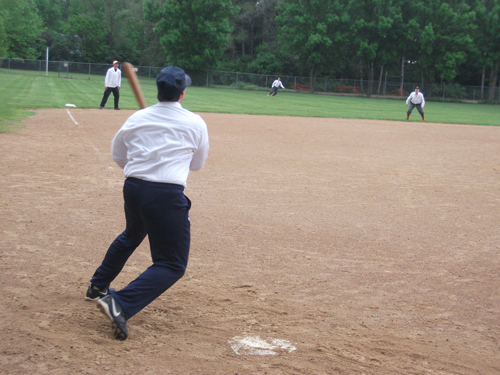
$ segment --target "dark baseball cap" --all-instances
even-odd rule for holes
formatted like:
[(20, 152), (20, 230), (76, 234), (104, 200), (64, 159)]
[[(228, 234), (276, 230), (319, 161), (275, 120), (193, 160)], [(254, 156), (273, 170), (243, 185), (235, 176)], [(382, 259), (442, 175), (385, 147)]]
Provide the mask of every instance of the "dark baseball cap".
[(160, 96), (166, 99), (170, 99), (175, 98), (181, 94), (187, 86), (191, 85), (191, 79), (181, 68), (170, 66), (162, 69), (156, 78), (158, 93)]

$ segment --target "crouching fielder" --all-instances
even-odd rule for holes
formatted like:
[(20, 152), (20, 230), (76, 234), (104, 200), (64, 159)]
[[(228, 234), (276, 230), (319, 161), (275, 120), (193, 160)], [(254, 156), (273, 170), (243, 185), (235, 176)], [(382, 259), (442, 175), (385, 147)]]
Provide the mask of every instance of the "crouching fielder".
[(268, 98), (270, 95), (273, 96), (277, 95), (278, 91), (278, 90), (280, 87), (284, 89), (286, 89), (285, 88), (282, 83), (280, 77), (279, 77), (273, 82), (272, 87), (272, 91), (268, 94)]
[(410, 103), (410, 106), (407, 112), (407, 120), (408, 120), (414, 108), (416, 107), (423, 120), (424, 120), (424, 114), (423, 109), (425, 105), (425, 101), (424, 96), (420, 91), (419, 93), (419, 89), (418, 85), (415, 89), (415, 91), (410, 94), (406, 101), (406, 105), (407, 107)]

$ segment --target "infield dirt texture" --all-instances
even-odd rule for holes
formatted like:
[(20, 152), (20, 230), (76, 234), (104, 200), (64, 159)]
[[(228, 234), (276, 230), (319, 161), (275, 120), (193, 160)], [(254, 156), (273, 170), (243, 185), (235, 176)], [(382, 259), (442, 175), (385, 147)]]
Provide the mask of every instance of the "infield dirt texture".
[[(211, 148), (204, 170), (190, 174), (186, 194), (191, 200), (192, 247), (186, 276), (128, 323), (129, 337), (125, 342), (115, 341), (108, 320), (84, 297), (89, 280), (112, 240), (124, 229), (121, 170), (110, 157), (110, 139), (133, 111), (65, 109), (39, 110), (19, 133), (0, 134), (0, 230), (0, 374), (183, 374), (500, 374), (500, 127), (449, 125), (421, 122), (390, 122), (361, 120), (201, 114), (208, 124)], [(120, 289), (151, 264), (147, 239), (137, 250), (112, 286)], [(234, 350), (234, 340), (257, 337), (270, 343), (282, 340), (296, 349), (274, 347), (274, 355), (252, 355), (251, 348)]]

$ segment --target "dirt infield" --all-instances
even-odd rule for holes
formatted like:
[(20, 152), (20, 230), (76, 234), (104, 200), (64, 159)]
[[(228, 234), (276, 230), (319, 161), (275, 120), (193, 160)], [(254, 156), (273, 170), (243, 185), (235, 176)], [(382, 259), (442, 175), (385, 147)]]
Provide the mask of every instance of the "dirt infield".
[[(0, 374), (477, 374), (500, 374), (500, 128), (408, 122), (202, 114), (209, 127), (211, 148), (205, 169), (190, 175), (186, 194), (191, 200), (192, 246), (187, 275), (167, 292), (128, 322), (129, 338), (123, 342), (114, 340), (107, 319), (84, 296), (89, 280), (112, 240), (124, 229), (121, 170), (110, 158), (110, 140), (132, 111), (65, 109), (37, 111), (20, 133), (0, 134), (1, 163), (0, 198), (1, 232), (0, 241)], [(147, 240), (136, 251), (112, 286), (120, 289), (151, 264)]]

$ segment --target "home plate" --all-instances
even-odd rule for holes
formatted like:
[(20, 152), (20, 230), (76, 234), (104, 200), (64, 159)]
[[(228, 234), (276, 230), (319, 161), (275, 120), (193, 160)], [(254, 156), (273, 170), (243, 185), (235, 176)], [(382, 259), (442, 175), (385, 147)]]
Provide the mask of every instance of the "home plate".
[(66, 107), (72, 107), (76, 108), (76, 105), (72, 104), (66, 104)]
[(282, 352), (286, 352), (290, 353), (296, 350), (296, 347), (292, 345), (289, 341), (279, 339), (271, 338), (264, 340), (257, 336), (237, 336), (228, 341), (230, 344), (232, 349), (236, 355), (276, 355)]

